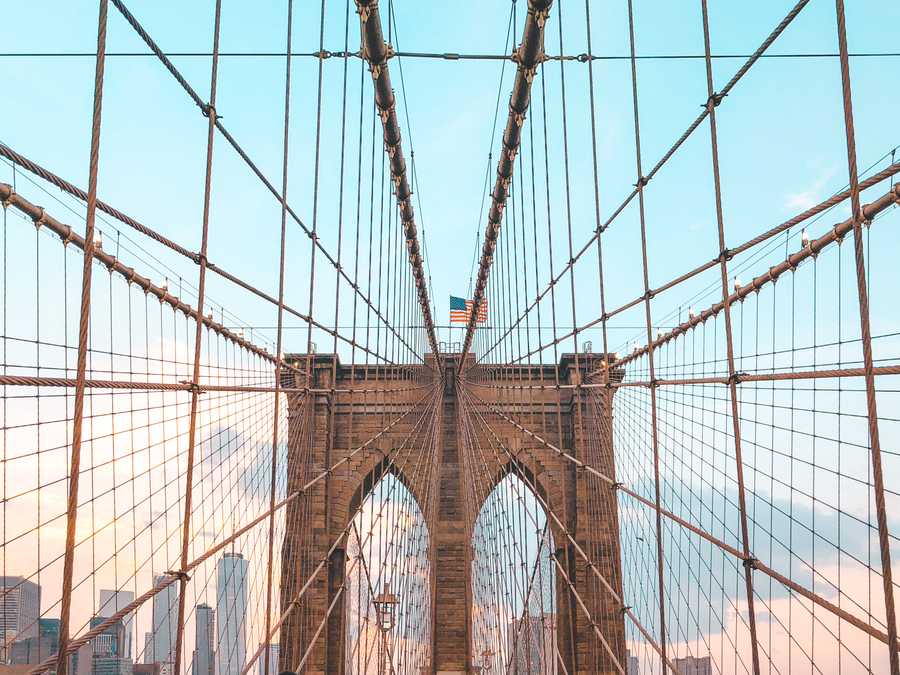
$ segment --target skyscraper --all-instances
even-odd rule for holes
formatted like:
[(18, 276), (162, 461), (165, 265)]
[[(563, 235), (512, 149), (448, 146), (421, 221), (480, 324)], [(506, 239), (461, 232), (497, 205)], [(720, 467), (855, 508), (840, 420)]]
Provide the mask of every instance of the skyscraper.
[(208, 604), (202, 603), (196, 606), (195, 617), (195, 647), (192, 664), (192, 675), (215, 675), (214, 648), (215, 626), (214, 610)]
[(530, 614), (520, 618), (514, 618), (509, 623), (507, 637), (509, 653), (514, 672), (524, 674), (534, 674), (556, 673), (556, 661), (553, 656), (556, 650), (556, 614), (545, 613), (536, 615)]
[[(130, 591), (120, 591), (101, 589), (99, 592), (99, 600), (98, 615), (108, 617), (123, 609), (133, 602), (134, 598), (134, 593)], [(133, 646), (132, 636), (134, 612), (130, 612), (123, 620), (125, 630), (124, 635), (124, 643), (122, 651), (122, 656), (129, 658), (133, 658)]]
[(216, 647), (215, 655), (216, 675), (240, 675), (246, 660), (246, 644), (245, 631), (248, 561), (239, 553), (224, 553), (217, 566)]
[(639, 660), (637, 656), (631, 654), (629, 650), (626, 650), (626, 675), (639, 675)]
[(673, 661), (678, 675), (712, 675), (710, 656), (701, 657), (689, 657), (677, 658)]
[(0, 662), (5, 663), (9, 662), (10, 649), (14, 641), (30, 638), (37, 638), (39, 634), (38, 621), (40, 610), (40, 586), (20, 576), (2, 576), (0, 580)]
[(37, 664), (49, 657), (58, 654), (60, 620), (53, 618), (38, 618), (39, 634), (37, 638), (31, 637), (15, 641), (9, 651), (9, 663), (14, 664)]
[[(268, 646), (269, 660), (268, 675), (277, 675), (281, 672), (279, 668), (279, 659), (280, 645), (276, 643), (270, 643)], [(261, 653), (261, 654), (258, 660), (258, 671), (259, 675), (267, 675), (266, 672), (265, 651)]]
[[(145, 653), (144, 663), (160, 663), (163, 671), (171, 672), (170, 665), (174, 663), (174, 652), (176, 640), (177, 615), (178, 607), (178, 584), (172, 583), (153, 597), (152, 618), (153, 624), (151, 628), (152, 637), (150, 654)], [(164, 577), (160, 575), (154, 577), (154, 586), (159, 585)]]
[[(103, 632), (91, 641), (91, 675), (132, 675), (132, 661), (130, 657), (125, 655), (125, 622), (120, 620), (107, 627)], [(97, 616), (91, 619), (91, 628), (95, 628), (105, 621), (108, 617)]]
[(147, 665), (155, 664), (153, 656), (153, 632), (144, 632), (144, 639), (143, 663)]

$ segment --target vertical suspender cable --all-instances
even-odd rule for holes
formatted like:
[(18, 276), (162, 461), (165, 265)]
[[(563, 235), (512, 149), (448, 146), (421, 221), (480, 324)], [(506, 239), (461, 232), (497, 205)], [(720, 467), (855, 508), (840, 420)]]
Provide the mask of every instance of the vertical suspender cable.
[[(553, 0), (529, 0), (522, 42), (513, 57), (518, 66), (509, 104), (509, 115), (503, 137), (501, 150), (488, 218), (473, 298), (473, 305), (462, 347), (462, 354), (466, 354), (471, 346), (477, 321), (478, 310), (482, 304), (501, 224), (503, 212), (509, 192), (515, 157), (519, 150), (522, 126), (530, 103), (531, 86), (538, 67), (544, 60), (543, 41), (544, 29)], [(465, 361), (463, 357), (459, 366), (461, 374)]]
[(59, 645), (56, 672), (60, 675), (66, 674), (73, 579), (81, 450), (90, 311), (92, 269), (94, 248), (94, 226), (96, 213), (99, 152), (102, 112), (102, 102), (106, 47), (108, 0), (100, 0), (99, 5), (92, 130), (89, 163), (89, 186), (88, 190), (82, 284), (75, 386), (70, 470), (68, 490), (66, 540), (61, 597)]
[(284, 115), (283, 130), (282, 193), (284, 199), (281, 210), (280, 253), (276, 348), (276, 355), (274, 379), (274, 406), (272, 440), (272, 451), (270, 473), (270, 513), (268, 529), (267, 573), (265, 631), (265, 641), (263, 673), (269, 675), (272, 668), (270, 661), (271, 650), (268, 646), (271, 639), (274, 543), (275, 512), (277, 461), (279, 438), (281, 371), (283, 344), (283, 328), (285, 261), (287, 211), (286, 206), (288, 182), (289, 132), (291, 80), (291, 56), (293, 0), (287, 0), (287, 11)]
[(852, 220), (862, 347), (864, 364), (868, 427), (873, 474), (874, 492), (882, 568), (890, 667), (892, 675), (900, 675), (900, 656), (897, 643), (897, 628), (888, 518), (886, 510), (876, 390), (875, 384), (866, 270), (864, 256), (862, 226), (865, 216), (860, 201), (851, 87), (849, 65), (844, 0), (836, 0), (836, 11), (842, 85), (843, 106), (852, 212)]
[(402, 222), (409, 259), (412, 269), (427, 336), (432, 351), (439, 360), (439, 351), (431, 311), (423, 260), (418, 238), (412, 199), (412, 192), (406, 173), (406, 165), (402, 148), (400, 128), (395, 106), (395, 101), (387, 62), (393, 55), (393, 49), (384, 39), (377, 0), (355, 0), (361, 24), (361, 51), (369, 66), (375, 89), (375, 102), (383, 124), (385, 151), (389, 159), (391, 176)]
[(208, 118), (207, 141), (201, 243), (199, 258), (198, 300), (195, 315), (195, 333), (187, 462), (180, 570), (178, 570), (179, 584), (178, 618), (174, 659), (174, 673), (181, 673), (182, 648), (184, 641), (184, 627), (187, 575), (185, 571), (189, 563), (188, 550), (191, 526), (193, 483), (196, 447), (197, 415), (199, 400), (199, 388), (202, 335), (204, 324), (203, 316), (207, 263), (208, 231), (210, 207), (213, 151), (215, 137), (217, 76), (221, 11), (221, 0), (217, 0), (215, 6), (213, 48), (211, 67), (209, 103), (204, 107), (204, 113)]

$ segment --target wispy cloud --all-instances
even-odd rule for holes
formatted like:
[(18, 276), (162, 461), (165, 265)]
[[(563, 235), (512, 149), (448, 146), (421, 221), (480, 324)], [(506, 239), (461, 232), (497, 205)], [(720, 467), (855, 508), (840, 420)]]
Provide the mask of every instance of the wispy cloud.
[(824, 168), (816, 180), (806, 189), (801, 191), (787, 194), (785, 203), (786, 209), (794, 211), (805, 210), (820, 202), (825, 196), (824, 191), (826, 187), (830, 182), (836, 171), (835, 165), (832, 165)]

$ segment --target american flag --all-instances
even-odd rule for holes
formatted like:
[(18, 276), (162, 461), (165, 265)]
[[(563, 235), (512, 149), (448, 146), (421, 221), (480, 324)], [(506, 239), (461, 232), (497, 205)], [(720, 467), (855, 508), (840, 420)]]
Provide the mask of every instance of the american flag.
[[(467, 324), (471, 316), (473, 305), (473, 300), (450, 296), (450, 323), (462, 323)], [(477, 319), (477, 323), (485, 323), (488, 318), (487, 298), (483, 298), (478, 310)]]

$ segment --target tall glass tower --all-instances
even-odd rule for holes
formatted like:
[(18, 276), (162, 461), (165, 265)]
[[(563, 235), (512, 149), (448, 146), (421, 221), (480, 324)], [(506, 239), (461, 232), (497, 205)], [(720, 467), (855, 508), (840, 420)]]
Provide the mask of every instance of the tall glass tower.
[(217, 566), (216, 641), (215, 659), (216, 663), (216, 675), (240, 675), (246, 661), (246, 614), (248, 561), (239, 553), (224, 553)]
[(214, 656), (215, 622), (214, 611), (208, 604), (203, 603), (196, 605), (195, 616), (195, 647), (192, 670), (193, 675), (214, 675)]
[[(162, 672), (171, 673), (174, 662), (174, 653), (176, 641), (176, 634), (179, 588), (178, 583), (172, 583), (165, 589), (153, 597), (152, 616), (152, 625), (150, 645), (150, 654), (144, 653), (144, 663), (160, 663)], [(165, 578), (161, 575), (154, 577), (154, 585), (158, 585)]]

